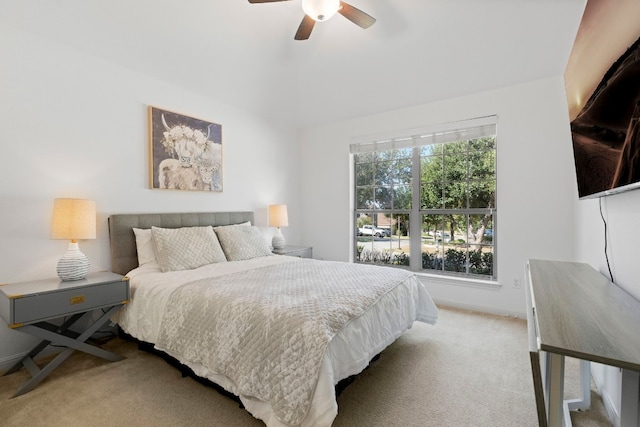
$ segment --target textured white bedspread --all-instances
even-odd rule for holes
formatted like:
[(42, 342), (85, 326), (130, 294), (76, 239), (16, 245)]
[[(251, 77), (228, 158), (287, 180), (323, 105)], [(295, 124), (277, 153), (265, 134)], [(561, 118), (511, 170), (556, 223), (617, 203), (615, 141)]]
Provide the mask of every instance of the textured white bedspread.
[[(361, 371), (366, 367), (370, 359), (391, 343), (417, 320), (434, 324), (437, 318), (437, 309), (424, 287), (414, 275), (391, 269), (309, 260), (280, 256), (271, 256), (247, 261), (212, 264), (193, 270), (162, 273), (156, 263), (146, 264), (130, 272), (132, 295), (131, 303), (120, 311), (116, 319), (125, 331), (138, 339), (157, 344), (161, 333), (168, 302), (179, 294), (193, 287), (192, 282), (208, 277), (225, 276), (217, 282), (228, 282), (240, 272), (240, 276), (256, 276), (257, 272), (289, 271), (287, 273), (307, 271), (314, 288), (320, 284), (315, 279), (322, 275), (315, 268), (330, 267), (327, 271), (336, 271), (342, 268), (357, 267), (361, 274), (370, 271), (380, 272), (380, 276), (385, 276), (388, 269), (389, 279), (394, 277), (397, 283), (387, 288), (381, 287), (372, 306), (364, 309), (356, 309), (345, 319), (346, 326), (334, 325), (327, 339), (331, 341), (322, 350), (318, 363), (320, 372), (317, 382), (308, 394), (311, 406), (289, 416), (280, 409), (275, 409), (265, 396), (256, 397), (256, 393), (243, 393), (242, 387), (238, 387), (237, 378), (229, 378), (223, 371), (198, 358), (193, 358), (193, 352), (164, 344), (160, 348), (193, 369), (196, 374), (210, 379), (240, 397), (248, 411), (265, 422), (269, 426), (301, 425), (306, 426), (330, 426), (337, 413), (334, 385), (340, 380)], [(275, 265), (292, 262), (283, 270)], [(178, 333), (178, 329), (172, 327), (173, 334)], [(311, 266), (301, 270), (302, 265)], [(210, 286), (215, 286), (215, 279)]]

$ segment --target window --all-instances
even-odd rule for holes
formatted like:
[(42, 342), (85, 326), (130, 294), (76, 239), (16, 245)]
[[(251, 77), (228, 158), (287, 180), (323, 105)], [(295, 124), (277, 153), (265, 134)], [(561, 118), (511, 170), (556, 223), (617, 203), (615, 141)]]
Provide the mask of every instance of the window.
[(423, 131), (412, 136), (404, 136), (352, 145), (354, 181), (355, 262), (391, 265), (421, 271), (496, 280), (496, 250), (494, 233), (496, 229), (496, 118), (492, 116), (443, 126), (439, 129)]

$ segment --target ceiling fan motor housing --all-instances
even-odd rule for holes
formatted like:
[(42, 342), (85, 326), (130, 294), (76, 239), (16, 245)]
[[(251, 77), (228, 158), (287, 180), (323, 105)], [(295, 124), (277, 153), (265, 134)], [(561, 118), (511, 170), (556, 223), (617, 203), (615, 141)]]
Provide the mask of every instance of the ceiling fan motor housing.
[(340, 8), (340, 0), (302, 0), (302, 7), (305, 14), (317, 21), (325, 21), (332, 17)]

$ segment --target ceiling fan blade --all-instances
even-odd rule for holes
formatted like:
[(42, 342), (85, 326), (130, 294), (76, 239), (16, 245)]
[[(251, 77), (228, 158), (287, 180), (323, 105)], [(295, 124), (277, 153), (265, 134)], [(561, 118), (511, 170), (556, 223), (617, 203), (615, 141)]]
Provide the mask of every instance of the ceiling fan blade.
[(372, 17), (366, 13), (357, 8), (346, 3), (341, 1), (340, 4), (340, 8), (338, 12), (351, 21), (362, 28), (368, 28), (376, 22), (376, 19)]
[(294, 40), (307, 40), (309, 37), (312, 31), (316, 21), (307, 15), (305, 15), (295, 35)]
[(248, 0), (250, 4), (251, 2), (252, 4), (256, 3), (263, 3), (274, 2), (291, 1), (289, 0)]

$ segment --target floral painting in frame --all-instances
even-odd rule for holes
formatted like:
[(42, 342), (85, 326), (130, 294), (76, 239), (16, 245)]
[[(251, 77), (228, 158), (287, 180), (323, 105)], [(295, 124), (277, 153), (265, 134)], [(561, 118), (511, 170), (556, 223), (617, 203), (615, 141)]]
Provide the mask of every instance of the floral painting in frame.
[(221, 125), (169, 111), (149, 106), (150, 178), (150, 184), (152, 189), (163, 189), (222, 192), (222, 138)]

